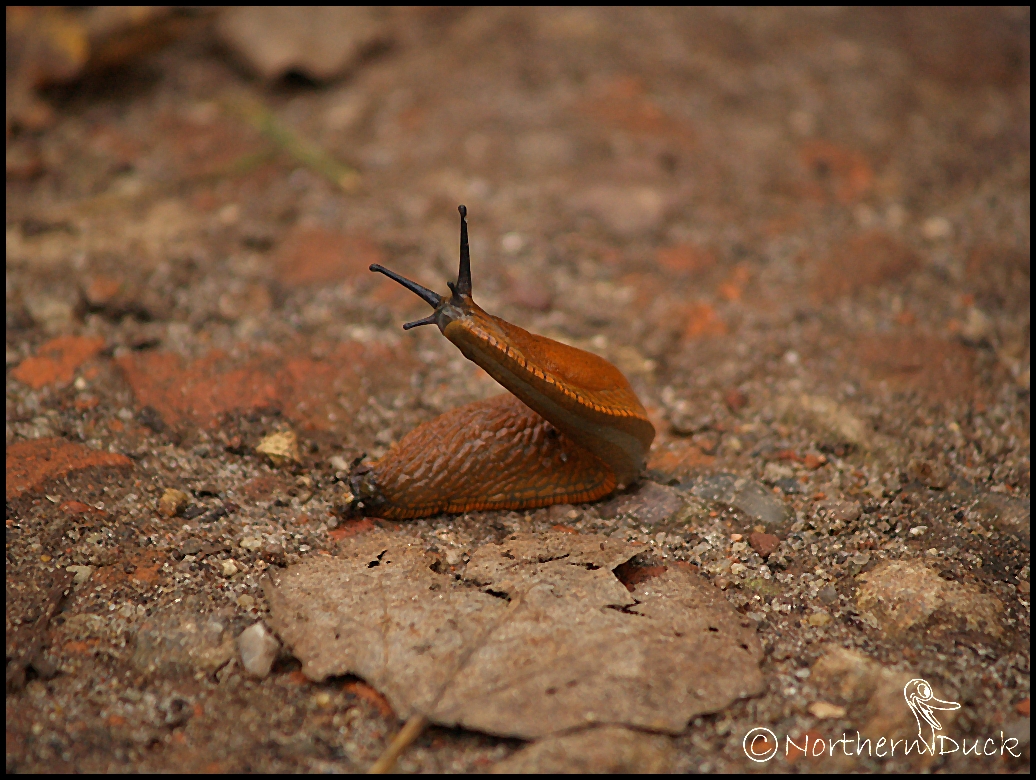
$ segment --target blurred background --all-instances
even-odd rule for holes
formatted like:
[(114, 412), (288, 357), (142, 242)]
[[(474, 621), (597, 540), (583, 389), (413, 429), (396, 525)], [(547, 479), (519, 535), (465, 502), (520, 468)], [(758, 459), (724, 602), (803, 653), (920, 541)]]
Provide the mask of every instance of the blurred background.
[[(988, 403), (1006, 387), (1027, 391), (1029, 378), (1029, 16), (1027, 10), (947, 9), (694, 10), (690, 9), (198, 9), (93, 7), (7, 10), (7, 366), (14, 367), (49, 337), (74, 333), (101, 339), (123, 363), (139, 401), (156, 350), (198, 357), (214, 347), (249, 352), (263, 344), (326, 356), (331, 344), (380, 345), (425, 354), (418, 372), (356, 369), (370, 388), (424, 393), (432, 411), (493, 389), (433, 375), (451, 353), (437, 334), (420, 332), (401, 341), (397, 324), (425, 308), (415, 297), (365, 270), (380, 261), (436, 290), (456, 272), (458, 202), (470, 209), (477, 300), (504, 319), (604, 354), (632, 377), (660, 415), (687, 431), (729, 390), (784, 375), (840, 395), (864, 387), (904, 392), (932, 402)], [(165, 417), (200, 421), (236, 405), (228, 398), (201, 411), (165, 409)], [(356, 428), (326, 420), (328, 397), (306, 422), (341, 437)]]

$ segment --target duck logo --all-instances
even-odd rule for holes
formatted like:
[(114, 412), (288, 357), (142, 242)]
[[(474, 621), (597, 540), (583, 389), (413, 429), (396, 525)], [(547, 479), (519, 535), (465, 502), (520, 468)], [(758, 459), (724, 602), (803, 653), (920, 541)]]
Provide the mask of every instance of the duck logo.
[(916, 678), (909, 681), (904, 687), (904, 697), (908, 706), (914, 715), (918, 728), (918, 738), (927, 745), (933, 746), (933, 753), (936, 739), (944, 727), (936, 715), (936, 711), (945, 711), (956, 710), (961, 707), (960, 703), (952, 701), (945, 701), (935, 697), (931, 685), (923, 679)]

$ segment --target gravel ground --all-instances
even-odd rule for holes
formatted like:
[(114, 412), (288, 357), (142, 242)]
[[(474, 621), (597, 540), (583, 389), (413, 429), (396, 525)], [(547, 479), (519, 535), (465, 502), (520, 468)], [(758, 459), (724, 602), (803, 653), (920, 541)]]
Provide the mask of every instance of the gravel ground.
[[(432, 727), (401, 758), (404, 771), (596, 768), (691, 771), (1029, 771), (1029, 253), (1029, 14), (1027, 10), (415, 10), (384, 11), (342, 76), (266, 75), (228, 31), (226, 17), (193, 19), (168, 46), (42, 94), (53, 114), (35, 127), (7, 124), (7, 771), (365, 771), (401, 724), (381, 694), (356, 677), (310, 683), (286, 649), (259, 678), (242, 666), (236, 637), (266, 614), (264, 572), (320, 555), (386, 521), (340, 521), (334, 511), (351, 461), (380, 455), (416, 424), (498, 389), (431, 328), (403, 334), (398, 325), (427, 311), (421, 301), (365, 269), (377, 261), (439, 291), (455, 273), (458, 202), (468, 205), (476, 301), (507, 321), (605, 356), (628, 375), (658, 429), (645, 481), (628, 494), (594, 505), (436, 517), (404, 524), (460, 567), (475, 548), (519, 531), (595, 533), (652, 545), (643, 565), (690, 562), (758, 629), (766, 691), (620, 754), (609, 768), (581, 762), (579, 745), (521, 753), (522, 742)], [(918, 677), (959, 708), (941, 712), (943, 734), (988, 754), (878, 757), (825, 750), (842, 735), (909, 737), (917, 728), (903, 689)], [(749, 761), (742, 739), (763, 726), (782, 742), (773, 761)], [(822, 742), (821, 756), (784, 755), (785, 740)], [(274, 434), (287, 434), (287, 458), (256, 452)]]

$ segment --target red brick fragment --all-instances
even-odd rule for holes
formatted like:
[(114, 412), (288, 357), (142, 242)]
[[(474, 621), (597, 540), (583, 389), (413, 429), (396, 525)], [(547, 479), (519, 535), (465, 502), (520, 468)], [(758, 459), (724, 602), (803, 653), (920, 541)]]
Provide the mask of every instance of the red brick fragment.
[(694, 147), (695, 133), (690, 123), (667, 114), (647, 95), (643, 81), (636, 77), (619, 77), (610, 82), (598, 95), (581, 103), (582, 112), (596, 121), (637, 136), (664, 139), (685, 148)]
[(713, 464), (715, 460), (714, 456), (707, 455), (698, 447), (692, 444), (684, 442), (677, 442), (667, 446), (658, 447), (651, 452), (648, 463), (648, 468), (672, 476), (687, 476)]
[(919, 391), (935, 401), (959, 399), (976, 400), (977, 388), (974, 352), (957, 342), (928, 336), (906, 335), (902, 336), (879, 336), (863, 338), (858, 344), (855, 357), (874, 380), (887, 382), (893, 389)]
[(129, 468), (134, 464), (124, 455), (96, 450), (56, 437), (18, 442), (6, 448), (6, 496), (9, 501), (28, 493), (38, 491), (46, 482), (80, 470), (97, 467)]
[(823, 455), (819, 455), (808, 453), (801, 457), (800, 461), (807, 469), (814, 470), (825, 464), (828, 460)]
[(158, 581), (159, 577), (159, 570), (161, 567), (161, 563), (155, 563), (150, 566), (138, 566), (131, 575), (131, 579), (148, 584), (152, 584)]
[(668, 570), (666, 565), (639, 565), (630, 560), (614, 568), (615, 575), (628, 591), (633, 592), (637, 585), (662, 575)]
[(824, 140), (817, 139), (808, 142), (801, 148), (800, 159), (818, 185), (815, 192), (823, 198), (829, 193), (840, 203), (847, 205), (856, 202), (870, 191), (874, 182), (874, 173), (865, 156), (861, 153)]
[(1023, 700), (1018, 702), (1015, 707), (1017, 713), (1025, 717), (1030, 717), (1030, 698), (1027, 697)]
[(865, 289), (903, 278), (919, 266), (920, 260), (916, 253), (890, 236), (879, 231), (870, 231), (854, 237), (835, 249), (821, 264), (813, 281), (812, 290), (814, 297), (822, 301), (832, 301), (843, 295), (853, 295)]
[(716, 257), (710, 250), (691, 244), (684, 243), (668, 247), (660, 248), (657, 253), (657, 261), (662, 270), (672, 275), (695, 275), (702, 274), (712, 269), (716, 264)]
[(76, 410), (82, 412), (95, 408), (99, 405), (100, 399), (95, 396), (85, 396), (74, 401), (73, 405)]
[(383, 262), (382, 252), (371, 239), (362, 235), (347, 235), (320, 228), (303, 228), (289, 236), (278, 251), (276, 264), (278, 277), (282, 283), (291, 286), (314, 284), (326, 284), (343, 281), (360, 276), (369, 277), (369, 264)]
[(104, 339), (68, 335), (58, 337), (43, 344), (35, 355), (26, 359), (13, 370), (11, 376), (34, 389), (38, 389), (53, 383), (66, 384), (72, 380), (77, 368), (100, 352), (104, 346)]
[(84, 290), (85, 297), (90, 306), (100, 308), (109, 305), (123, 289), (124, 284), (120, 279), (104, 276), (96, 276), (90, 279)]
[(92, 654), (94, 647), (99, 643), (99, 639), (90, 639), (88, 640), (74, 640), (66, 643), (63, 647), (66, 653), (73, 655), (88, 655)]
[(107, 513), (81, 501), (69, 500), (62, 503), (59, 508), (67, 514), (75, 516), (78, 515), (84, 515), (107, 516)]
[(247, 482), (240, 490), (242, 497), (249, 501), (264, 500), (272, 496), (277, 492), (286, 490), (287, 484), (284, 478), (279, 474), (263, 474)]
[(779, 546), (780, 540), (776, 535), (758, 532), (754, 532), (749, 535), (749, 545), (764, 559), (768, 558)]
[(743, 264), (738, 264), (733, 270), (729, 277), (721, 283), (717, 289), (719, 296), (726, 301), (735, 302), (741, 299), (745, 287), (751, 277), (751, 273), (747, 266)]
[[(344, 422), (353, 404), (361, 399), (361, 377), (372, 375), (371, 366), (389, 366), (401, 356), (385, 348), (349, 342), (338, 345), (325, 359), (276, 354), (237, 362), (223, 352), (215, 351), (189, 364), (178, 355), (162, 352), (126, 355), (117, 361), (132, 389), (138, 405), (155, 408), (166, 424), (173, 426), (183, 423), (212, 428), (220, 424), (222, 414), (260, 409), (280, 409), (286, 416), (310, 429), (335, 429), (337, 420)], [(392, 373), (406, 377), (407, 371)]]
[(727, 331), (727, 326), (711, 304), (704, 302), (688, 305), (684, 310), (685, 323), (683, 336), (686, 341), (705, 337), (726, 335)]
[(733, 387), (724, 394), (724, 402), (730, 411), (736, 413), (746, 406), (748, 402), (747, 396), (743, 392)]
[(801, 759), (817, 758), (826, 756), (828, 747), (825, 737), (815, 729), (811, 729), (791, 741), (795, 747), (786, 752), (787, 763), (792, 764)]
[(337, 528), (329, 532), (328, 535), (335, 543), (361, 534), (373, 529), (375, 526), (374, 522), (368, 517), (352, 519), (344, 522)]

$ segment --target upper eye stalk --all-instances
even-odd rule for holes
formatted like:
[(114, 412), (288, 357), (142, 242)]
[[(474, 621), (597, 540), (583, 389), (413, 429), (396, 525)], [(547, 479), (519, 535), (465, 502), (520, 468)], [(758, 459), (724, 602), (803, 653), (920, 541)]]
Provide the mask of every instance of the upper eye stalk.
[[(368, 270), (384, 274), (416, 294), (437, 310), (425, 318), (404, 324), (402, 329), (406, 330), (423, 325), (436, 324), (438, 312), (444, 301), (442, 296), (378, 264), (371, 264)], [(471, 297), (472, 289), (466, 206), (460, 205), (458, 209), (461, 218), (460, 229), (460, 260), (457, 282), (446, 282), (454, 297)]]

